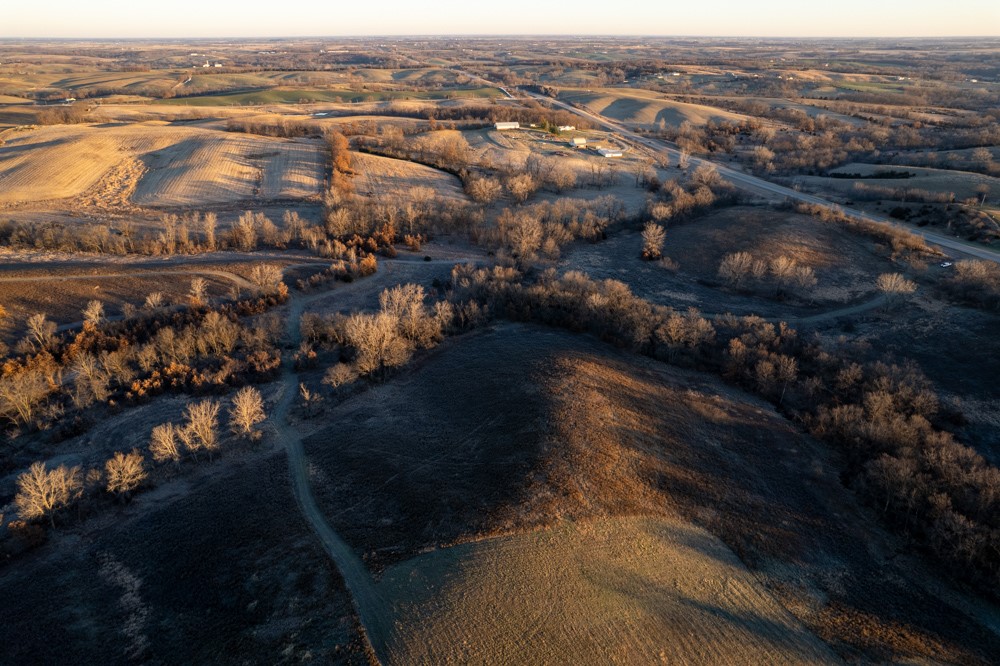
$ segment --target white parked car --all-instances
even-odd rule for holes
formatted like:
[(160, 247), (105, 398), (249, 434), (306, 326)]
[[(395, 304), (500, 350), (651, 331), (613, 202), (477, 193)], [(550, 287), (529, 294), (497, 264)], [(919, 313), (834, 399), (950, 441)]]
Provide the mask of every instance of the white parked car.
[(950, 261), (945, 261), (940, 264), (940, 266), (944, 268), (951, 267), (954, 263)]

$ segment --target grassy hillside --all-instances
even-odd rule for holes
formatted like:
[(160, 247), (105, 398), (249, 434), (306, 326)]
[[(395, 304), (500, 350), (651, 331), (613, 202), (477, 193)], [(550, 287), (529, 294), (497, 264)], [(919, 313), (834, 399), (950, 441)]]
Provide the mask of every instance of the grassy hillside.
[(684, 122), (689, 122), (695, 125), (703, 125), (709, 121), (738, 121), (746, 118), (744, 116), (713, 107), (670, 100), (652, 92), (634, 89), (600, 89), (590, 90), (566, 89), (559, 92), (559, 99), (569, 103), (581, 105), (598, 114), (626, 123), (642, 125), (657, 125), (661, 123), (675, 127)]
[[(828, 657), (817, 636), (842, 654), (923, 655), (974, 660), (989, 635), (925, 591), (912, 569), (886, 559), (894, 542), (871, 522), (839, 480), (836, 460), (760, 401), (700, 375), (642, 362), (586, 337), (531, 327), (507, 325), (445, 345), (407, 374), (337, 406), (305, 443), (316, 498), (332, 525), (379, 576), (374, 586), (392, 617), (393, 633), (376, 639), (403, 662), (523, 661), (570, 653), (581, 663), (639, 663), (679, 654), (700, 664), (771, 660), (820, 662)], [(528, 633), (528, 652), (517, 652), (511, 638)], [(869, 634), (854, 631), (862, 618)], [(592, 650), (576, 654), (583, 640)]]

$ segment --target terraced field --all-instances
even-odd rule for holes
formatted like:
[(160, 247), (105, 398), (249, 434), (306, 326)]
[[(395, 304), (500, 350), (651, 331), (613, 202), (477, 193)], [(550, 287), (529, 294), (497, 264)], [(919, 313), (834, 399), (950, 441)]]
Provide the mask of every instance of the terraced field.
[(710, 121), (738, 121), (746, 119), (745, 116), (709, 106), (694, 104), (666, 99), (656, 93), (637, 89), (611, 89), (571, 90), (560, 91), (559, 99), (569, 103), (584, 105), (593, 112), (621, 122), (642, 125), (656, 125), (662, 122), (669, 126), (678, 126), (685, 121), (697, 125), (703, 125)]
[(156, 103), (200, 106), (258, 105), (263, 104), (295, 104), (303, 102), (367, 102), (397, 99), (423, 99), (434, 100), (454, 98), (495, 98), (503, 96), (497, 88), (484, 87), (480, 88), (456, 88), (428, 91), (400, 90), (392, 91), (371, 91), (348, 89), (271, 88), (247, 92), (227, 93), (160, 100)]
[[(323, 174), (318, 143), (282, 140), (152, 122), (118, 127), (82, 126), (55, 126), (19, 133), (0, 146), (0, 205), (72, 198), (86, 194), (98, 197), (102, 189), (134, 191), (132, 202), (144, 206), (184, 206), (231, 202), (254, 198), (275, 199), (312, 196), (319, 192)], [(138, 160), (137, 168), (129, 170), (130, 183), (121, 183), (120, 164)]]

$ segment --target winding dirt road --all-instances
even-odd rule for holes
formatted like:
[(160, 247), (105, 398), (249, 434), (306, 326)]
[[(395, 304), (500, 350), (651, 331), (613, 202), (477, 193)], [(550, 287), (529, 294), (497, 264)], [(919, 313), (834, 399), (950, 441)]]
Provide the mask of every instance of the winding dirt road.
[[(303, 515), (340, 572), (364, 631), (368, 646), (381, 662), (386, 663), (382, 651), (392, 628), (388, 604), (378, 593), (367, 568), (362, 561), (327, 522), (314, 497), (310, 486), (308, 468), (299, 434), (288, 422), (288, 415), (298, 391), (298, 379), (290, 356), (285, 357), (282, 368), (282, 385), (280, 397), (272, 410), (271, 423), (275, 434), (287, 453), (293, 492)], [(291, 303), (286, 321), (286, 336), (291, 347), (297, 347), (300, 341), (299, 320), (308, 304), (333, 295), (336, 291), (319, 293), (296, 299)]]

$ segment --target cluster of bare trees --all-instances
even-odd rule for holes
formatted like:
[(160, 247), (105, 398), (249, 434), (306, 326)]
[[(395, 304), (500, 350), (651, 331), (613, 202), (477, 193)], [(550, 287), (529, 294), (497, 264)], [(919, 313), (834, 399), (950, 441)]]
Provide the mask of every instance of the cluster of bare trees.
[(295, 242), (305, 247), (306, 225), (294, 212), (286, 212), (284, 225), (281, 229), (262, 213), (246, 213), (223, 235), (218, 234), (218, 219), (216, 214), (193, 212), (181, 215), (171, 213), (160, 216), (161, 228), (157, 231), (138, 232), (131, 222), (125, 221), (113, 224), (75, 223), (71, 225), (57, 222), (23, 222), (8, 220), (0, 221), (0, 245), (21, 249), (39, 249), (119, 255), (135, 254), (152, 255), (196, 254), (229, 249), (252, 251), (262, 246), (284, 248)]
[(87, 123), (90, 110), (90, 105), (82, 102), (67, 105), (51, 106), (40, 109), (36, 114), (36, 123), (40, 125), (73, 124)]
[(681, 184), (673, 179), (661, 184), (653, 178), (646, 185), (654, 192), (647, 204), (647, 216), (654, 222), (662, 225), (674, 220), (679, 220), (716, 205), (729, 201), (735, 195), (732, 186), (720, 176), (715, 166), (705, 163), (696, 168), (687, 181)]
[(794, 259), (782, 255), (770, 261), (754, 258), (748, 251), (726, 254), (720, 263), (718, 274), (725, 282), (736, 288), (744, 288), (755, 286), (773, 285), (779, 292), (790, 291), (804, 293), (816, 285), (817, 279), (811, 267), (799, 265)]
[[(0, 416), (14, 429), (42, 427), (59, 422), (68, 409), (84, 410), (93, 405), (122, 400), (138, 400), (166, 390), (201, 390), (246, 382), (249, 378), (270, 376), (279, 366), (281, 326), (276, 318), (263, 312), (286, 299), (287, 293), (276, 266), (263, 265), (250, 272), (260, 289), (258, 296), (209, 308), (205, 302), (204, 281), (197, 277), (192, 283), (190, 308), (172, 312), (156, 309), (126, 312), (126, 319), (106, 322), (101, 302), (92, 301), (84, 308), (84, 329), (67, 336), (56, 336), (54, 324), (39, 314), (28, 319), (28, 335), (17, 345), (18, 355), (7, 360), (0, 369)], [(240, 320), (241, 316), (256, 316), (249, 325)]]
[[(101, 466), (84, 471), (81, 466), (48, 466), (42, 462), (35, 462), (16, 479), (17, 491), (14, 501), (20, 519), (24, 521), (46, 520), (55, 528), (57, 515), (77, 502), (93, 489), (100, 488), (119, 499), (127, 499), (149, 481), (150, 472), (144, 453), (138, 450), (127, 452), (117, 451)], [(211, 458), (219, 449), (222, 441), (219, 431), (220, 404), (212, 399), (189, 403), (184, 411), (185, 421), (182, 425), (167, 423), (156, 426), (152, 431), (149, 444), (149, 453), (154, 461), (179, 464), (184, 457), (198, 458), (200, 452)], [(259, 426), (266, 418), (263, 399), (257, 388), (245, 387), (233, 396), (228, 411), (230, 427), (235, 436), (254, 440), (260, 436)]]
[(561, 247), (578, 239), (594, 241), (603, 239), (609, 225), (622, 221), (625, 217), (625, 208), (621, 201), (615, 197), (609, 195), (590, 201), (571, 199), (560, 199), (550, 203), (542, 203), (510, 209), (504, 209), (497, 218), (497, 227), (484, 229), (478, 234), (477, 241), (488, 247), (496, 248), (501, 260), (512, 259), (523, 264), (533, 261), (540, 252), (552, 260), (559, 257)]
[(373, 375), (407, 363), (415, 350), (434, 347), (452, 326), (454, 315), (451, 303), (441, 301), (429, 306), (423, 286), (407, 284), (384, 290), (379, 296), (380, 310), (374, 313), (355, 313), (347, 317), (339, 316), (331, 319), (308, 313), (304, 315), (300, 324), (303, 337), (307, 345), (324, 345), (341, 350), (341, 361), (328, 370), (324, 382), (334, 388), (349, 383), (359, 375)]
[(128, 453), (117, 452), (100, 468), (91, 469), (85, 475), (80, 466), (69, 467), (62, 465), (51, 467), (42, 462), (35, 462), (16, 479), (17, 491), (14, 502), (21, 520), (30, 521), (47, 519), (53, 528), (57, 514), (80, 500), (88, 488), (101, 487), (108, 493), (120, 498), (127, 498), (145, 482), (148, 476), (143, 455), (136, 450)]

